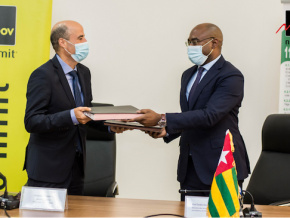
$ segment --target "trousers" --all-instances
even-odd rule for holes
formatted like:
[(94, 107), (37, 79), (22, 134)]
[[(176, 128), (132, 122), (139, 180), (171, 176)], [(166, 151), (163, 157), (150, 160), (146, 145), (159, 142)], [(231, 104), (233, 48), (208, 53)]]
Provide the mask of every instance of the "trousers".
[(67, 190), (67, 194), (70, 195), (84, 195), (84, 181), (83, 164), (83, 156), (82, 154), (77, 152), (74, 161), (73, 166), (70, 173), (68, 177), (64, 182), (60, 183), (53, 183), (42, 181), (40, 181), (29, 178), (28, 179), (27, 185), (33, 187), (39, 187), (60, 188), (66, 188)]

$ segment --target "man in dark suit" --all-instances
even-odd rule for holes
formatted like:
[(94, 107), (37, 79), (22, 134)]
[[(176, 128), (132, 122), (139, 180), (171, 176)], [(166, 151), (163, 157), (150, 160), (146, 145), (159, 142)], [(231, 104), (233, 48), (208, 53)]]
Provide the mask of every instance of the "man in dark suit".
[[(230, 63), (224, 59), (221, 53), (223, 38), (222, 32), (215, 24), (205, 23), (196, 26), (191, 32), (188, 39), (188, 54), (189, 58), (195, 65), (184, 72), (182, 76), (181, 83), (180, 99), (181, 113), (173, 113), (159, 114), (149, 109), (140, 110), (139, 113), (144, 113), (144, 115), (134, 120), (146, 126), (161, 125), (166, 126), (160, 134), (149, 132), (152, 137), (157, 138), (164, 137), (164, 141), (168, 143), (176, 138), (180, 136), (180, 153), (178, 165), (178, 180), (182, 189), (199, 190), (209, 190), (210, 188), (223, 146), (226, 130), (229, 129), (232, 134), (235, 148), (234, 156), (236, 164), (239, 185), (241, 186), (244, 180), (250, 172), (249, 161), (244, 142), (238, 127), (238, 115), (243, 97), (244, 81), (242, 73)], [(205, 192), (203, 193), (195, 193), (192, 195), (209, 195)], [(184, 194), (180, 198), (184, 201)]]
[(83, 195), (85, 158), (85, 150), (86, 130), (84, 124), (91, 124), (103, 131), (109, 131), (102, 123), (92, 121), (82, 113), (90, 110), (92, 98), (90, 69), (80, 63), (88, 54), (89, 49), (83, 28), (79, 23), (72, 21), (60, 21), (52, 28), (51, 35), (51, 42), (56, 54), (53, 58), (35, 70), (30, 77), (27, 88), (27, 101), (25, 117), (25, 128), (30, 133), (30, 137), (28, 145), (26, 149), (26, 155), (24, 167), (27, 171), (28, 175), (28, 186), (63, 188), (68, 188), (68, 194), (79, 195)]

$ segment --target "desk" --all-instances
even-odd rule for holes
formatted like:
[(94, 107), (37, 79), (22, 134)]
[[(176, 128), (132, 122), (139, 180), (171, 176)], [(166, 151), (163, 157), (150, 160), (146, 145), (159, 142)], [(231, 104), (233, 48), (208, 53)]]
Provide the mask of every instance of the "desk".
[[(184, 215), (184, 202), (176, 201), (150, 200), (131, 199), (111, 198), (96, 197), (78, 196), (68, 196), (68, 205), (69, 209), (64, 212), (50, 212), (42, 211), (22, 210), (16, 209), (8, 211), (9, 215), (12, 217), (144, 217), (150, 215), (162, 213), (166, 213)], [(267, 206), (263, 205), (256, 205), (257, 210), (262, 212), (263, 217), (290, 217), (290, 207)], [(0, 217), (6, 217), (4, 212), (1, 208), (0, 213)]]

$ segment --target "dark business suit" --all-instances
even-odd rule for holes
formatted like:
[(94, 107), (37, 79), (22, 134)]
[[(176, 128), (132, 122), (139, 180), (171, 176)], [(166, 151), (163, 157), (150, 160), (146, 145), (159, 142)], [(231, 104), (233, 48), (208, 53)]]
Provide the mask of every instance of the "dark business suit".
[(189, 80), (197, 70), (197, 66), (193, 66), (183, 73), (181, 83), (180, 102), (182, 113), (166, 113), (167, 125), (166, 129), (169, 136), (164, 138), (167, 143), (180, 136), (180, 153), (178, 165), (178, 180), (182, 185), (186, 176), (188, 164), (188, 160), (192, 159), (195, 171), (202, 183), (209, 185), (212, 183), (213, 178), (221, 153), (224, 141), (226, 130), (229, 129), (232, 134), (235, 148), (234, 156), (237, 168), (237, 172), (238, 180), (242, 180), (247, 177), (250, 172), (249, 162), (244, 142), (238, 127), (238, 113), (243, 97), (244, 78), (240, 71), (227, 61), (221, 56), (205, 75), (196, 88), (189, 105), (186, 98), (186, 90)]
[[(26, 152), (26, 157), (24, 167), (27, 171), (29, 178), (38, 181), (50, 183), (64, 183), (69, 179), (76, 154), (76, 148), (79, 136), (81, 141), (82, 151), (82, 156), (83, 163), (81, 169), (84, 173), (85, 161), (85, 153), (86, 149), (85, 145), (86, 133), (85, 126), (81, 124), (74, 125), (71, 118), (70, 110), (76, 107), (75, 101), (66, 77), (56, 56), (37, 69), (31, 74), (27, 88), (27, 101), (25, 117), (25, 128), (30, 133), (30, 137)], [(91, 106), (92, 97), (91, 88), (91, 76), (88, 68), (81, 64), (77, 64), (77, 70), (83, 96), (84, 106)], [(107, 128), (101, 124), (93, 123), (102, 130), (107, 132)]]

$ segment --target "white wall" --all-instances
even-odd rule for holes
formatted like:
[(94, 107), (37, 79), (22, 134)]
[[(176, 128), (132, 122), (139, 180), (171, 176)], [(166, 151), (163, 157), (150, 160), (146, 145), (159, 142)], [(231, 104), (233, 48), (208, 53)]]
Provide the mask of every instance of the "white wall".
[[(187, 56), (187, 51), (184, 43), (193, 27), (199, 23), (208, 22), (214, 23), (220, 27), (224, 34), (224, 41), (223, 52), (224, 57), (242, 71), (245, 77), (245, 95), (242, 107), (240, 111), (240, 127), (249, 153), (252, 170), (255, 165), (261, 150), (261, 127), (267, 115), (278, 112), (278, 104), (280, 53), (280, 34), (275, 34), (276, 30), (284, 23), (283, 9), (280, 1), (248, 0), (238, 1), (226, 0), (86, 0), (54, 0), (53, 6), (52, 25), (58, 21), (68, 19), (75, 20), (83, 25), (91, 48), (89, 56), (83, 63), (91, 69), (94, 101), (122, 105), (130, 104), (139, 108), (150, 108), (160, 112), (179, 112), (179, 98), (180, 80), (182, 72), (192, 65)], [(140, 131), (129, 131), (117, 136), (117, 181), (119, 185), (120, 198), (158, 199), (179, 200), (179, 185), (176, 179), (176, 173), (178, 154), (178, 140), (166, 145), (162, 140), (151, 139)]]

